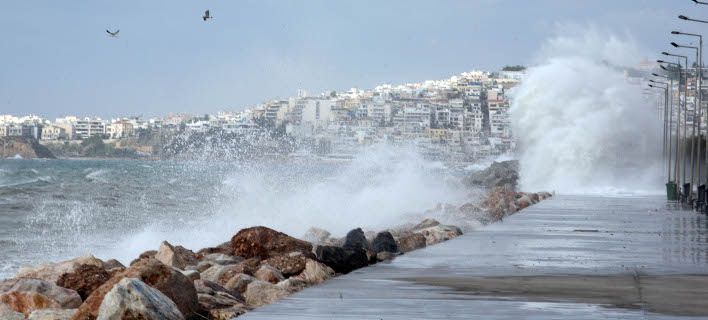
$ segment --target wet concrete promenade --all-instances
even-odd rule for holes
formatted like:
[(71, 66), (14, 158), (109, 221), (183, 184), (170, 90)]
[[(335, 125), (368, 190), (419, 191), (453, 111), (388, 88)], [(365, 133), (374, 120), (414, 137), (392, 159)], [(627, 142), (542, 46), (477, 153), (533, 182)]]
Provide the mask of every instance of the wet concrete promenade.
[(643, 319), (708, 318), (708, 221), (705, 216), (673, 207), (660, 197), (622, 197), (558, 196), (507, 218), (503, 222), (488, 226), (448, 242), (400, 256), (392, 263), (375, 265), (332, 280), (322, 285), (306, 289), (274, 304), (247, 313), (243, 319), (593, 319)]

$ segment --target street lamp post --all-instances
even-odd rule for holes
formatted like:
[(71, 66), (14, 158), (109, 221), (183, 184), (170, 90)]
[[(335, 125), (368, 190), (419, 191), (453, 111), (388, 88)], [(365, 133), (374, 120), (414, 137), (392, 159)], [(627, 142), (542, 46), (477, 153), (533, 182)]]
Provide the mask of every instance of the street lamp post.
[[(678, 187), (680, 185), (679, 176), (680, 165), (679, 156), (680, 123), (680, 119), (681, 111), (680, 107), (676, 107), (676, 122), (675, 141), (673, 151), (671, 147), (673, 144), (669, 144), (670, 148), (669, 153), (674, 155), (673, 168), (673, 173), (674, 181)], [(669, 127), (673, 122), (673, 95), (671, 92), (673, 89), (673, 78), (670, 78), (669, 89), (670, 96), (669, 101), (670, 108), (669, 123)], [(661, 60), (657, 60), (658, 63), (665, 63), (669, 65), (677, 67), (680, 82), (680, 65), (678, 64)], [(680, 90), (678, 90), (679, 100), (680, 98)], [(661, 67), (665, 70), (670, 71), (662, 66)]]
[[(668, 123), (668, 91), (669, 87), (667, 82), (662, 82), (651, 80), (649, 86), (656, 89), (664, 89), (663, 124), (663, 138), (662, 153), (665, 163), (667, 160), (667, 154), (669, 154), (668, 147), (667, 143), (670, 143), (670, 131)], [(669, 80), (667, 76), (652, 73), (652, 75), (663, 78)], [(656, 86), (660, 84), (662, 86)]]
[[(671, 181), (670, 173), (671, 169), (670, 132), (669, 124), (668, 95), (668, 83), (651, 80), (652, 84), (649, 84), (649, 87), (660, 89), (664, 90), (663, 123), (663, 136), (662, 153), (664, 162), (667, 163), (667, 183)], [(668, 79), (668, 77), (657, 75), (655, 76), (664, 77)], [(654, 84), (659, 84), (664, 86), (657, 86)]]
[[(694, 181), (700, 181), (701, 178), (700, 173), (700, 162), (698, 165), (698, 175), (696, 175), (696, 163), (700, 161), (700, 159), (696, 160), (696, 154), (700, 155), (700, 149), (696, 152), (697, 144), (699, 148), (701, 143), (697, 143), (697, 136), (700, 137), (700, 127), (698, 136), (696, 134), (696, 130), (697, 124), (700, 125), (700, 118), (697, 114), (700, 104), (697, 103), (697, 94), (694, 98), (692, 121), (691, 148), (691, 186), (694, 187)], [(699, 70), (699, 47), (683, 45), (680, 45), (674, 42), (670, 44), (676, 48), (683, 48), (694, 49), (696, 53), (696, 59), (695, 61), (697, 66), (696, 70)], [(687, 71), (686, 76), (686, 81), (685, 85), (687, 91), (688, 81), (688, 65), (686, 64)], [(699, 88), (698, 76), (698, 72), (696, 72), (696, 89)], [(683, 105), (687, 106), (687, 101), (685, 101)], [(683, 98), (687, 100), (687, 94)], [(697, 90), (696, 93), (700, 93)]]
[[(698, 175), (699, 179), (703, 178), (701, 174), (702, 167), (700, 163), (701, 155), (701, 150), (703, 143), (701, 143), (701, 123), (703, 106), (702, 105), (702, 77), (703, 73), (702, 52), (702, 35), (675, 31), (670, 32), (675, 35), (685, 35), (699, 38), (699, 45), (697, 48), (697, 63), (698, 61), (696, 76), (696, 103), (698, 111), (698, 119), (697, 123), (699, 140), (697, 153), (698, 161)], [(703, 182), (704, 184), (708, 183), (708, 132), (707, 130), (706, 137), (706, 143), (704, 160), (706, 168), (706, 178)], [(708, 124), (706, 123), (706, 127), (708, 131)]]
[[(686, 170), (687, 164), (685, 159), (686, 155), (686, 146), (685, 146), (687, 139), (687, 119), (688, 121), (687, 112), (687, 107), (686, 103), (687, 97), (687, 81), (688, 80), (684, 79), (684, 90), (683, 109), (684, 113), (683, 124), (683, 143), (679, 146), (680, 152), (682, 178), (681, 180), (682, 184), (680, 184), (684, 192), (684, 197), (691, 197), (692, 193), (692, 184), (689, 185), (689, 188), (683, 188), (683, 184), (687, 183), (686, 174)], [(679, 80), (679, 93), (681, 88), (681, 68), (680, 59), (683, 58), (687, 66), (688, 60), (687, 56), (679, 55), (666, 52), (662, 52), (663, 55), (669, 56), (673, 56), (679, 58), (678, 68)], [(688, 68), (685, 65), (685, 73), (687, 79)], [(681, 107), (681, 100), (679, 94), (679, 110)], [(680, 117), (676, 120), (680, 121)]]

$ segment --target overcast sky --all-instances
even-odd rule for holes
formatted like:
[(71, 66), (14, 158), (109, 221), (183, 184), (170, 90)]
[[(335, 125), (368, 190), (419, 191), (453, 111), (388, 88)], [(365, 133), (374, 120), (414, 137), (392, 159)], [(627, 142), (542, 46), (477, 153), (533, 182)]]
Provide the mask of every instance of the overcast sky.
[[(708, 19), (708, 6), (699, 6), (688, 0), (579, 0), (379, 1), (353, 1), (137, 0), (129, 1), (85, 0), (67, 1), (45, 0), (2, 0), (0, 8), (0, 114), (37, 114), (51, 118), (69, 114), (102, 116), (133, 115), (153, 116), (174, 112), (206, 113), (221, 110), (239, 110), (269, 99), (294, 96), (300, 87), (314, 94), (328, 89), (369, 88), (382, 83), (400, 83), (442, 78), (473, 69), (496, 70), (507, 64), (531, 64), (544, 40), (558, 31), (558, 25), (574, 24), (598, 26), (635, 39), (651, 59), (653, 53), (668, 49), (668, 42), (677, 39), (669, 34), (672, 28), (697, 33), (708, 31), (708, 25), (678, 21), (678, 13)], [(200, 18), (204, 9), (210, 9), (214, 19), (205, 23)], [(119, 38), (109, 38), (104, 29), (120, 29)]]

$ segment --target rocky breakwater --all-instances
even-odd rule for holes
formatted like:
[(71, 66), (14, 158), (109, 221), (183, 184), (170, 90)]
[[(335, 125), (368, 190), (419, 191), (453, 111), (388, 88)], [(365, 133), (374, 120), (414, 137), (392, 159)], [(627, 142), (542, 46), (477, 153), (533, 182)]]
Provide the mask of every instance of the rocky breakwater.
[[(319, 284), (329, 279), (373, 264), (390, 261), (399, 255), (458, 237), (464, 233), (460, 227), (441, 223), (433, 218), (426, 218), (417, 223), (380, 231), (365, 231), (360, 228), (351, 229), (343, 238), (333, 237), (327, 230), (312, 228), (299, 239), (263, 226), (241, 229), (228, 241), (214, 247), (204, 248), (196, 252), (164, 241), (157, 249), (144, 252), (126, 266), (115, 260), (104, 261), (91, 256), (81, 257), (66, 261), (21, 269), (14, 278), (0, 281), (0, 319), (52, 319), (56, 320), (131, 319), (230, 319), (263, 305), (271, 303), (307, 287)], [(442, 210), (467, 219), (477, 219), (492, 222), (551, 196), (547, 193), (528, 193), (516, 192), (507, 184), (490, 188), (483, 202), (476, 204), (470, 203), (460, 206), (441, 206)]]
[(49, 149), (39, 143), (36, 139), (29, 137), (0, 137), (0, 158), (6, 158), (19, 157), (27, 159), (30, 158), (47, 158), (54, 159), (55, 157)]

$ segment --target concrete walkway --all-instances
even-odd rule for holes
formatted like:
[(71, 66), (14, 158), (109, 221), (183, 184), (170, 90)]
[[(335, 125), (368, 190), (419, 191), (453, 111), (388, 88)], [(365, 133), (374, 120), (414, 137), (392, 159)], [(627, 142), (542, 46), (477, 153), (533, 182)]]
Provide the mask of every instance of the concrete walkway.
[(616, 197), (558, 196), (525, 210), (501, 222), (467, 234), (451, 241), (401, 256), (391, 263), (372, 266), (332, 280), (320, 286), (309, 288), (278, 302), (246, 314), (243, 319), (582, 319), (639, 319), (708, 318), (708, 221), (705, 216), (672, 208), (661, 197)]

